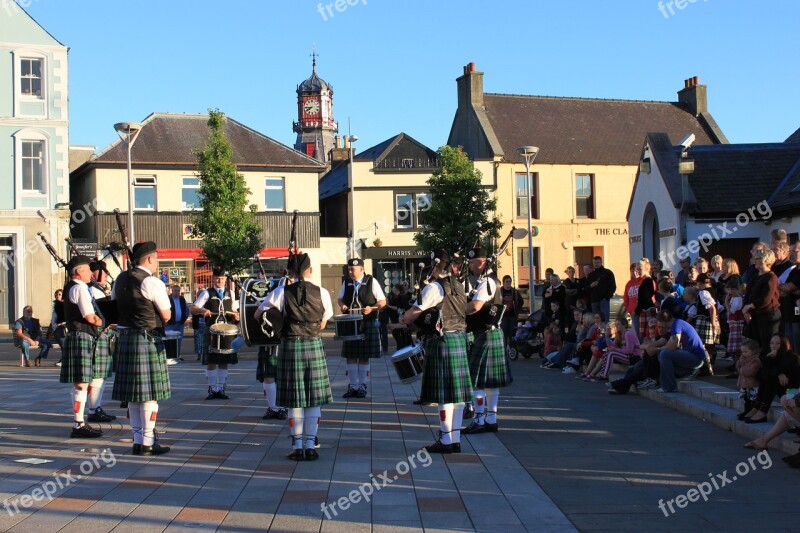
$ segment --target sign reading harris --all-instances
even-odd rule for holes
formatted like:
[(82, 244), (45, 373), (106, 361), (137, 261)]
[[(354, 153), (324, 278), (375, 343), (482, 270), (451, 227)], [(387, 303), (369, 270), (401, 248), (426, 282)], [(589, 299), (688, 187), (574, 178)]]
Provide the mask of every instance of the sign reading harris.
[(365, 250), (366, 257), (372, 259), (389, 259), (418, 258), (429, 257), (430, 254), (416, 248), (404, 247), (371, 247)]

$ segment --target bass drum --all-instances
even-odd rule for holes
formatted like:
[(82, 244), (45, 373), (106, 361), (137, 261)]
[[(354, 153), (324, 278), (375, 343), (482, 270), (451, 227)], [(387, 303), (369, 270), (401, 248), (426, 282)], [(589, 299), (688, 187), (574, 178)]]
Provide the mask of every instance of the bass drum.
[(280, 332), (282, 328), (282, 314), (275, 309), (263, 314), (260, 320), (256, 320), (254, 316), (256, 311), (261, 303), (271, 291), (281, 285), (282, 278), (276, 279), (258, 279), (250, 278), (244, 282), (240, 296), (240, 324), (242, 337), (248, 346), (259, 346), (280, 344)]

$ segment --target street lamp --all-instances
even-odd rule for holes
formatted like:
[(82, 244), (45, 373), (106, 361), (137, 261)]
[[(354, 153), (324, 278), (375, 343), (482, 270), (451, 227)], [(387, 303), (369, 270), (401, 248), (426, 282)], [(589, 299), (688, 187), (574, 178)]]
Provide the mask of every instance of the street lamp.
[(355, 247), (355, 207), (353, 161), (353, 157), (354, 149), (352, 145), (354, 143), (358, 140), (358, 136), (354, 135), (345, 135), (344, 138), (345, 145), (349, 151), (349, 158), (348, 177), (351, 200), (351, 214), (350, 225), (351, 229), (350, 248), (350, 258), (354, 258), (358, 256)]
[(141, 123), (129, 122), (122, 122), (114, 125), (114, 127), (120, 137), (127, 145), (127, 173), (129, 197), (128, 200), (128, 215), (129, 217), (128, 230), (130, 245), (132, 247), (135, 241), (134, 232), (134, 185), (132, 177), (131, 150), (132, 146), (138, 137), (142, 127)]
[(528, 254), (529, 270), (529, 309), (532, 314), (534, 311), (534, 272), (533, 249), (532, 216), (532, 207), (531, 203), (532, 193), (532, 185), (531, 180), (530, 167), (539, 152), (539, 148), (534, 146), (522, 146), (517, 149), (518, 154), (523, 158), (526, 169), (527, 207)]

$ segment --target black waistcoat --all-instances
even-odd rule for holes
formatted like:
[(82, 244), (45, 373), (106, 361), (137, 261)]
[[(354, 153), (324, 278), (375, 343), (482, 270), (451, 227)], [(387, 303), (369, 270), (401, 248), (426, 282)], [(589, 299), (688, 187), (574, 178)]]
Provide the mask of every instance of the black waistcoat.
[(146, 271), (137, 268), (132, 271), (121, 273), (115, 281), (115, 292), (117, 304), (117, 316), (119, 325), (125, 327), (151, 330), (151, 329), (163, 327), (163, 322), (160, 315), (156, 310), (154, 303), (143, 296), (141, 289), (143, 281), (150, 276)]
[[(374, 306), (377, 302), (372, 291), (372, 282), (373, 278), (369, 275), (365, 275), (357, 293), (357, 298), (354, 298), (355, 283), (352, 279), (348, 278), (345, 283), (345, 289), (342, 300), (349, 308), (362, 308), (368, 306)], [(379, 314), (377, 309), (364, 316), (364, 321), (376, 320)]]
[(315, 337), (320, 335), (320, 323), (324, 314), (324, 308), (321, 297), (321, 288), (307, 281), (293, 283), (284, 287), (284, 308), (286, 316), (283, 329), (284, 337)]

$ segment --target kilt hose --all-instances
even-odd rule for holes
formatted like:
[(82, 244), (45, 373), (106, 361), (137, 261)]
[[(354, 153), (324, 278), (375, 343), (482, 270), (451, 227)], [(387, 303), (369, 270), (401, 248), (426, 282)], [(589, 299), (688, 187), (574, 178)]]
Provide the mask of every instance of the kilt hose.
[(113, 374), (114, 347), (116, 343), (116, 338), (117, 334), (115, 330), (108, 330), (100, 334), (97, 339), (93, 356), (93, 378), (102, 379), (110, 378)]
[(473, 389), (498, 388), (510, 385), (513, 381), (507, 357), (502, 329), (495, 328), (484, 332), (476, 332), (475, 339), (469, 354), (469, 366)]
[(203, 327), (203, 347), (202, 364), (205, 365), (212, 364), (217, 365), (221, 364), (230, 365), (238, 364), (238, 353), (234, 352), (228, 354), (210, 353), (210, 341), (211, 333), (209, 324), (205, 324)]
[(326, 360), (321, 337), (290, 337), (283, 340), (278, 356), (276, 381), (277, 387), (277, 393), (276, 404), (286, 408), (304, 408), (325, 405), (333, 402)]
[(713, 325), (708, 316), (698, 315), (695, 319), (694, 327), (703, 344), (706, 345), (712, 345), (716, 343), (717, 337), (713, 330)]
[(165, 348), (161, 338), (140, 330), (121, 329), (118, 334), (116, 354), (115, 380), (111, 399), (118, 401), (137, 402), (156, 401), (168, 399), (171, 395), (169, 375), (167, 370)]
[(271, 345), (259, 346), (257, 367), (256, 368), (256, 380), (263, 383), (266, 378), (277, 378), (277, 370), (278, 352), (281, 345), (273, 344)]
[(87, 333), (80, 331), (72, 331), (67, 334), (63, 349), (62, 365), (60, 369), (60, 377), (59, 381), (62, 383), (86, 383), (91, 382), (93, 375), (93, 354), (95, 347), (95, 337)]
[(425, 357), (420, 400), (424, 402), (437, 403), (441, 405), (451, 403), (460, 403), (470, 401), (473, 395), (472, 384), (469, 369), (465, 333), (447, 333), (442, 337), (435, 335), (426, 336), (424, 341)]
[(365, 322), (364, 329), (365, 339), (360, 341), (344, 341), (342, 348), (342, 357), (356, 359), (380, 358), (381, 352), (379, 325), (378, 320), (374, 320)]

